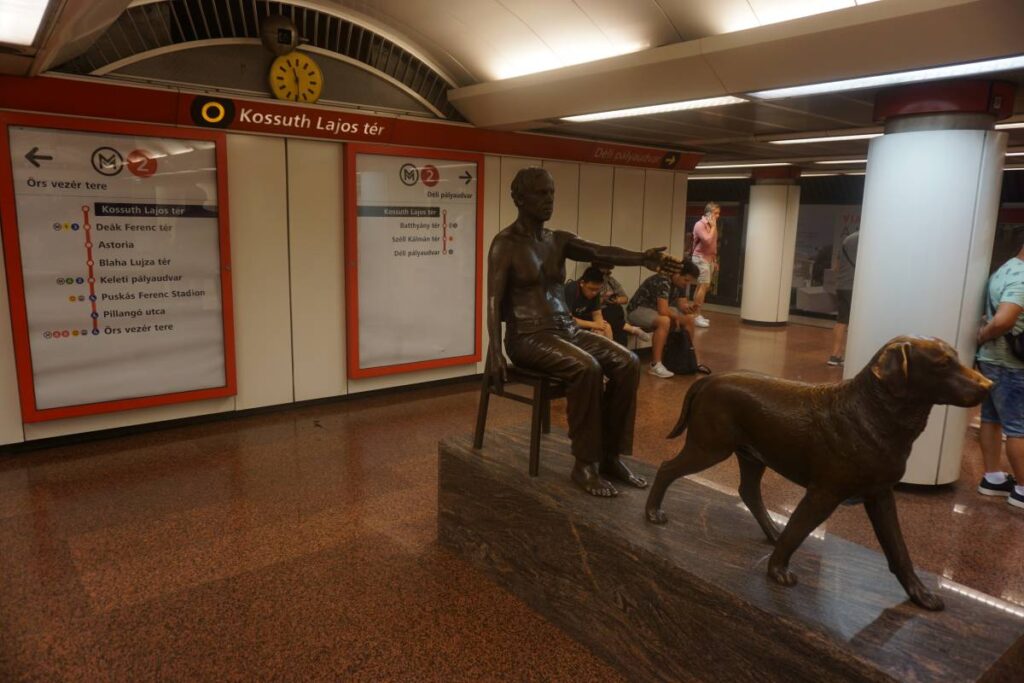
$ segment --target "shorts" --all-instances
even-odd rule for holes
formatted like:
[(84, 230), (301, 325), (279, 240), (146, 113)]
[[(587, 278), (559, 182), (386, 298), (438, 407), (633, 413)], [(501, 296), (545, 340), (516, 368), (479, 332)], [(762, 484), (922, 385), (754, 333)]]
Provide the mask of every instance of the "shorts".
[(838, 301), (838, 306), (837, 323), (845, 325), (849, 324), (851, 310), (852, 296), (852, 290), (841, 289), (837, 289), (836, 294)]
[(982, 374), (994, 383), (981, 408), (981, 421), (1001, 424), (1005, 435), (1010, 438), (1024, 438), (1024, 369), (1009, 368), (985, 362), (979, 362), (978, 366)]
[(711, 284), (711, 279), (713, 267), (713, 262), (709, 261), (698, 255), (694, 254), (690, 256), (692, 261), (697, 266), (700, 272), (697, 281), (698, 284)]
[[(647, 331), (651, 331), (655, 328), (659, 314), (656, 309), (641, 306), (628, 313), (628, 322)], [(671, 310), (681, 313), (676, 307), (670, 307)]]

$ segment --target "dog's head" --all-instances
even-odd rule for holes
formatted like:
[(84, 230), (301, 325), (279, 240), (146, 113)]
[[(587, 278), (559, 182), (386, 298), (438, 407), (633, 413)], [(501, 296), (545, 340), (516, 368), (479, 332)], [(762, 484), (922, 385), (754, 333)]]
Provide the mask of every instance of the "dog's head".
[(877, 352), (868, 367), (872, 375), (895, 397), (921, 401), (933, 404), (948, 404), (965, 407), (977, 405), (985, 398), (992, 383), (980, 373), (962, 364), (954, 348), (941, 339), (903, 336), (892, 339)]

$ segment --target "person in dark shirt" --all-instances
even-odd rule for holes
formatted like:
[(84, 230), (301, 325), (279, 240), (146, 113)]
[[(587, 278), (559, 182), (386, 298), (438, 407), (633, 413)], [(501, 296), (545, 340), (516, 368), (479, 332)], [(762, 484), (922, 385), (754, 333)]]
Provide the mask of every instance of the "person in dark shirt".
[(611, 339), (613, 338), (612, 327), (603, 317), (602, 313), (603, 305), (599, 295), (604, 283), (604, 274), (598, 269), (592, 266), (585, 270), (582, 276), (577, 281), (570, 281), (565, 284), (565, 299), (575, 323), (582, 329), (591, 331)]
[(597, 268), (604, 276), (604, 283), (599, 295), (602, 305), (602, 315), (605, 321), (611, 325), (612, 333), (612, 339), (621, 345), (626, 347), (628, 334), (634, 336), (640, 341), (648, 344), (651, 340), (651, 336), (646, 331), (627, 322), (624, 306), (628, 304), (629, 298), (621, 284), (611, 275), (613, 265), (595, 261), (592, 266)]
[(833, 344), (831, 354), (826, 363), (830, 366), (844, 366), (845, 347), (852, 302), (852, 295), (859, 237), (859, 231), (855, 231), (843, 239), (841, 243), (834, 266), (836, 270), (836, 294), (838, 301), (838, 310), (837, 321), (833, 329)]
[[(698, 279), (699, 269), (691, 260), (683, 261), (682, 271), (674, 274), (656, 274), (647, 278), (635, 292), (628, 305), (628, 318), (631, 323), (644, 329), (653, 330), (652, 359), (649, 373), (661, 378), (669, 378), (674, 375), (662, 363), (662, 356), (669, 333), (673, 328), (686, 330), (693, 341), (694, 337), (694, 317), (699, 308), (685, 297), (685, 288)], [(698, 362), (698, 372), (710, 375), (710, 369)]]

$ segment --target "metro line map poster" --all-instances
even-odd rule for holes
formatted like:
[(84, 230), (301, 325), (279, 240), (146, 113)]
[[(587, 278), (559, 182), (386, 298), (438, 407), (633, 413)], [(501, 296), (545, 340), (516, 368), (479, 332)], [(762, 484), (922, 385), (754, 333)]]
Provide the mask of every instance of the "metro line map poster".
[(222, 134), (126, 124), (12, 114), (0, 115), (0, 208), (23, 421), (31, 422), (235, 394), (224, 145)]
[(346, 278), (348, 375), (354, 379), (477, 362), (480, 358), (482, 283), (482, 179), (483, 159), (481, 155), (373, 145), (348, 144), (346, 152)]

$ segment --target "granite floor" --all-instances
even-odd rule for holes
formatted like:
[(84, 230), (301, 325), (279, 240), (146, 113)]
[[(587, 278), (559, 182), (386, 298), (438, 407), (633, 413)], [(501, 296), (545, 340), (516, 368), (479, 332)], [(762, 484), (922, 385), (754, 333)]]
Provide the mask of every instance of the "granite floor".
[[(477, 399), (476, 383), (461, 383), (293, 409), (21, 453), (0, 454), (0, 680), (226, 680), (274, 678), (312, 680), (620, 680), (618, 674), (477, 571), (436, 545), (436, 444), (442, 436), (471, 430)], [(973, 492), (981, 471), (977, 444), (968, 438), (961, 481), (946, 487), (900, 490), (900, 514), (915, 562), (971, 595), (1024, 616), (1024, 512)], [(734, 316), (714, 313), (711, 328), (698, 333), (705, 361), (717, 371), (742, 367), (808, 381), (837, 381), (841, 371), (825, 366), (830, 330), (796, 325), (781, 329), (742, 328)], [(692, 378), (657, 379), (642, 375), (636, 456), (654, 464), (674, 455), (680, 442), (664, 440)], [(877, 549), (862, 507), (841, 508), (821, 531)], [(784, 515), (799, 498), (801, 490), (770, 473), (765, 477), (765, 498), (772, 509)], [(700, 483), (733, 494), (739, 476), (731, 460), (694, 478)], [(528, 419), (527, 406), (492, 400), (492, 425), (513, 425)], [(554, 427), (565, 426), (562, 410), (555, 408)]]

